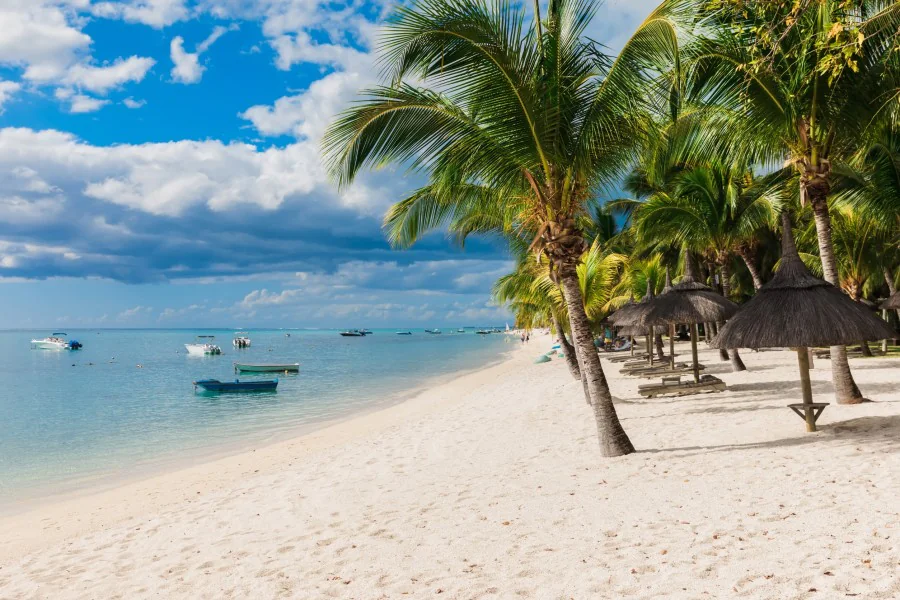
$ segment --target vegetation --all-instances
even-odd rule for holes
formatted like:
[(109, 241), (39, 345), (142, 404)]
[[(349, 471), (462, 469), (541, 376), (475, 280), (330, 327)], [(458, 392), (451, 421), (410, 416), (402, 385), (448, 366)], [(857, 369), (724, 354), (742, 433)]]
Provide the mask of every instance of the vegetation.
[[(393, 246), (408, 247), (435, 229), (444, 229), (462, 245), (469, 235), (488, 235), (505, 241), (516, 263), (515, 271), (497, 281), (493, 295), (513, 311), (519, 327), (552, 326), (560, 337), (573, 376), (581, 380), (597, 426), (602, 455), (615, 457), (635, 450), (618, 419), (593, 341), (610, 313), (651, 287), (659, 294), (666, 270), (677, 276), (685, 249), (698, 258), (704, 282), (737, 302), (748, 299), (772, 276), (779, 256), (778, 215), (787, 207), (798, 217), (800, 256), (857, 302), (874, 301), (896, 291), (900, 270), (900, 3), (874, 0), (668, 0), (654, 10), (615, 57), (584, 34), (598, 6), (598, 0), (550, 0), (546, 16), (505, 0), (419, 0), (397, 9), (382, 33), (381, 48), (386, 84), (369, 90), (330, 127), (324, 143), (330, 173), (340, 185), (350, 184), (361, 170), (392, 163), (424, 176), (425, 185), (395, 204), (385, 217), (385, 231)], [(861, 402), (843, 347), (830, 349), (838, 402)], [(735, 370), (744, 367), (736, 350), (731, 357)]]

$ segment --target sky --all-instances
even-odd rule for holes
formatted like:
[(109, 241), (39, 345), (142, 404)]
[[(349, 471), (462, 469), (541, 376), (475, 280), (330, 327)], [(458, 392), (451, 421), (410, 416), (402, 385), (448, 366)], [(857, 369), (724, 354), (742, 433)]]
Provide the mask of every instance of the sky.
[[(492, 325), (511, 320), (507, 310), (490, 302), (490, 284), (512, 266), (500, 243), (476, 239), (461, 249), (436, 232), (408, 251), (394, 251), (387, 244), (380, 226), (386, 208), (417, 186), (416, 177), (397, 167), (364, 173), (353, 186), (339, 191), (327, 178), (319, 153), (320, 140), (331, 119), (365, 88), (379, 82), (376, 61), (379, 26), (396, 4), (381, 0), (0, 0), (0, 328), (125, 327), (342, 327)], [(593, 38), (617, 50), (658, 0), (608, 0), (587, 32)]]

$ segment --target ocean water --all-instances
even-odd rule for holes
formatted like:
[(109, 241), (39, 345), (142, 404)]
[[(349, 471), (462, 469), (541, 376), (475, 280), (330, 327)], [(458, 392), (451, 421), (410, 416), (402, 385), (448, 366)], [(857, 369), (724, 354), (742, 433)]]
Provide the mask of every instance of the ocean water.
[[(0, 507), (71, 490), (158, 468), (165, 464), (300, 433), (320, 423), (392, 403), (429, 381), (496, 362), (516, 344), (508, 335), (477, 335), (469, 328), (465, 334), (445, 332), (434, 336), (415, 329), (412, 336), (397, 336), (393, 330), (379, 330), (363, 338), (343, 338), (334, 330), (249, 330), (252, 348), (239, 350), (232, 347), (233, 330), (70, 330), (68, 335), (85, 345), (78, 351), (32, 350), (29, 340), (49, 336), (47, 331), (0, 331)], [(300, 374), (240, 375), (241, 379), (280, 379), (276, 393), (214, 395), (195, 391), (192, 382), (199, 379), (234, 380), (233, 362), (300, 362)], [(198, 357), (187, 355), (183, 346), (201, 335), (214, 335), (222, 356)]]

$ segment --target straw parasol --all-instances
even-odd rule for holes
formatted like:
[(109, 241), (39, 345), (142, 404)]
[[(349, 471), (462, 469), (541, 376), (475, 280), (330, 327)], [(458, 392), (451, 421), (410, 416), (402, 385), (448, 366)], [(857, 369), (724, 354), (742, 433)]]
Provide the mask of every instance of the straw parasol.
[(655, 333), (655, 329), (641, 326), (640, 322), (644, 314), (648, 311), (654, 296), (650, 280), (648, 278), (646, 292), (641, 301), (630, 306), (628, 311), (623, 316), (621, 309), (611, 316), (610, 320), (618, 326), (632, 327), (636, 325), (640, 327), (633, 331), (638, 333), (631, 333), (632, 337), (632, 349), (633, 347), (633, 335), (645, 335), (647, 339), (647, 358), (651, 367), (653, 364), (653, 351), (652, 338)]
[(785, 210), (782, 215), (783, 232), (781, 264), (773, 279), (762, 287), (757, 293), (711, 342), (714, 347), (726, 349), (740, 347), (761, 348), (766, 347), (797, 348), (808, 432), (815, 431), (815, 417), (811, 409), (812, 397), (809, 375), (808, 347), (844, 345), (851, 343), (884, 339), (891, 337), (895, 334), (886, 323), (872, 314), (867, 307), (852, 300), (837, 287), (812, 275), (800, 259), (792, 236), (790, 216)]
[(881, 307), (883, 309), (900, 309), (900, 291), (892, 295), (884, 301), (882, 302)]
[(686, 324), (691, 326), (691, 337), (693, 368), (695, 382), (699, 383), (700, 379), (697, 349), (698, 323), (724, 321), (734, 315), (738, 309), (737, 305), (698, 281), (695, 274), (694, 262), (689, 252), (685, 249), (685, 274), (681, 282), (673, 286), (665, 293), (660, 295), (642, 315), (639, 324), (650, 326), (662, 325)]

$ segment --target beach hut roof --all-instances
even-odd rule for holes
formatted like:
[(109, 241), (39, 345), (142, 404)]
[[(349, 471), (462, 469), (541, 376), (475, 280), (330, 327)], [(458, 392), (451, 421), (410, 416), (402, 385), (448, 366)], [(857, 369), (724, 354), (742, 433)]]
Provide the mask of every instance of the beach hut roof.
[[(631, 305), (627, 305), (609, 317), (610, 321), (618, 326), (623, 326), (632, 325), (638, 323), (646, 310), (648, 305), (654, 297), (650, 281), (648, 278), (646, 293), (640, 302)], [(627, 308), (628, 310), (622, 313)]]
[(620, 336), (633, 337), (638, 337), (645, 336), (649, 334), (649, 330), (647, 327), (639, 325), (627, 325), (618, 329), (618, 333)]
[(685, 256), (685, 274), (681, 282), (673, 286), (670, 285), (668, 291), (655, 299), (647, 310), (642, 313), (639, 323), (645, 325), (680, 324), (691, 324), (723, 321), (734, 315), (738, 311), (738, 306), (696, 279), (692, 256), (686, 251)]
[(782, 216), (783, 228), (781, 264), (773, 279), (762, 287), (734, 318), (729, 321), (712, 341), (712, 346), (720, 348), (742, 348), (831, 346), (890, 338), (895, 334), (885, 322), (875, 316), (868, 307), (851, 299), (835, 286), (812, 275), (800, 259), (794, 242), (789, 215), (785, 212)]
[(881, 303), (881, 308), (886, 309), (900, 309), (900, 291), (892, 295)]

